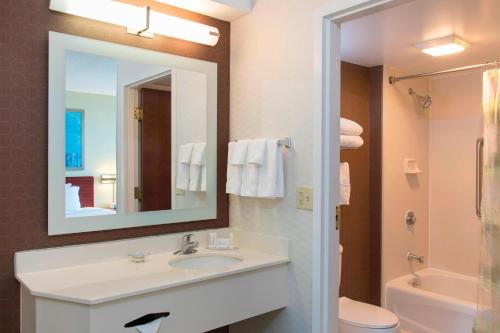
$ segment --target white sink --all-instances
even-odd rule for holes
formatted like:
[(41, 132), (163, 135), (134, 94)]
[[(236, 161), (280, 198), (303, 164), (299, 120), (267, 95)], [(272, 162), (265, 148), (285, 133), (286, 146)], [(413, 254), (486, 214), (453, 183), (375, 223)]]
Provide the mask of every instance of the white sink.
[(242, 261), (242, 259), (237, 257), (230, 256), (216, 255), (187, 255), (187, 256), (169, 261), (169, 265), (176, 268), (189, 269), (212, 269), (221, 268), (233, 265)]

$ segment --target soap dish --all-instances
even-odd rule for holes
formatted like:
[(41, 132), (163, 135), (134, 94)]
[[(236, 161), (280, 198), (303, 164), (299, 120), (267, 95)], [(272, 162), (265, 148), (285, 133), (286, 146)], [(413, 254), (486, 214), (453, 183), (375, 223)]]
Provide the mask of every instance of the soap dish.
[(417, 174), (421, 173), (421, 171), (418, 166), (417, 161), (416, 159), (412, 159), (408, 158), (404, 160), (404, 173), (407, 174)]

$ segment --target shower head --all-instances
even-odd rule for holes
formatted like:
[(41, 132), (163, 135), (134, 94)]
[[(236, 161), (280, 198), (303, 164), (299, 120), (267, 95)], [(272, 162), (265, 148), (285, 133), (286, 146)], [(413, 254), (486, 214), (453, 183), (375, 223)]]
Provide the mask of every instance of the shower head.
[(428, 95), (422, 96), (417, 93), (411, 88), (410, 87), (408, 91), (410, 95), (414, 95), (416, 98), (418, 103), (420, 104), (423, 109), (426, 109), (430, 107), (432, 103), (432, 100), (430, 96)]

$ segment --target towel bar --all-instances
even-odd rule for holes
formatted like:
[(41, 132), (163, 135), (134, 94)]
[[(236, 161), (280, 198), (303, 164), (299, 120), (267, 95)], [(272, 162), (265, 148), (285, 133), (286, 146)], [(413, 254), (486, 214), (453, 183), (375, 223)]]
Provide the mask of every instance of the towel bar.
[[(283, 146), (287, 148), (291, 148), (292, 144), (291, 142), (291, 138), (290, 137), (286, 137), (278, 140), (278, 145)], [(239, 141), (237, 140), (233, 140), (233, 142)]]

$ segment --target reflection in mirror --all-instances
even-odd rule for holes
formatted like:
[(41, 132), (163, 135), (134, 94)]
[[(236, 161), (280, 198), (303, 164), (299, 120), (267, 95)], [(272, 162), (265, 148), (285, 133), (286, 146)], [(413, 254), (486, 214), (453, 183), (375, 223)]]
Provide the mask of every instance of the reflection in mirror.
[(117, 156), (117, 120), (120, 113), (124, 114), (126, 143), (124, 147), (128, 152), (124, 180), (127, 185), (124, 195), (125, 212), (140, 212), (203, 207), (207, 205), (206, 153), (207, 131), (207, 78), (205, 73), (170, 68), (163, 65), (147, 64), (128, 60), (116, 59), (79, 52), (66, 51), (66, 120), (65, 124), (66, 152), (66, 183), (65, 187), (66, 217), (78, 217), (116, 214), (117, 208), (117, 174), (116, 164)]
[(127, 113), (133, 112), (135, 121), (131, 124), (133, 148), (130, 155), (129, 170), (129, 178), (134, 179), (127, 192), (128, 211), (139, 212), (191, 208), (206, 206), (206, 177), (207, 105), (207, 81), (206, 74), (178, 69), (156, 68), (142, 64), (141, 72), (145, 74), (137, 80), (137, 70), (135, 74), (135, 83), (125, 79), (125, 99), (133, 102)]
[(116, 117), (117, 61), (113, 59), (79, 52), (66, 51), (66, 76), (65, 99), (66, 113), (65, 130), (66, 164), (65, 211), (66, 217), (74, 217), (104, 215), (114, 215), (116, 210), (114, 180), (112, 184), (101, 182), (101, 175), (116, 175)]

